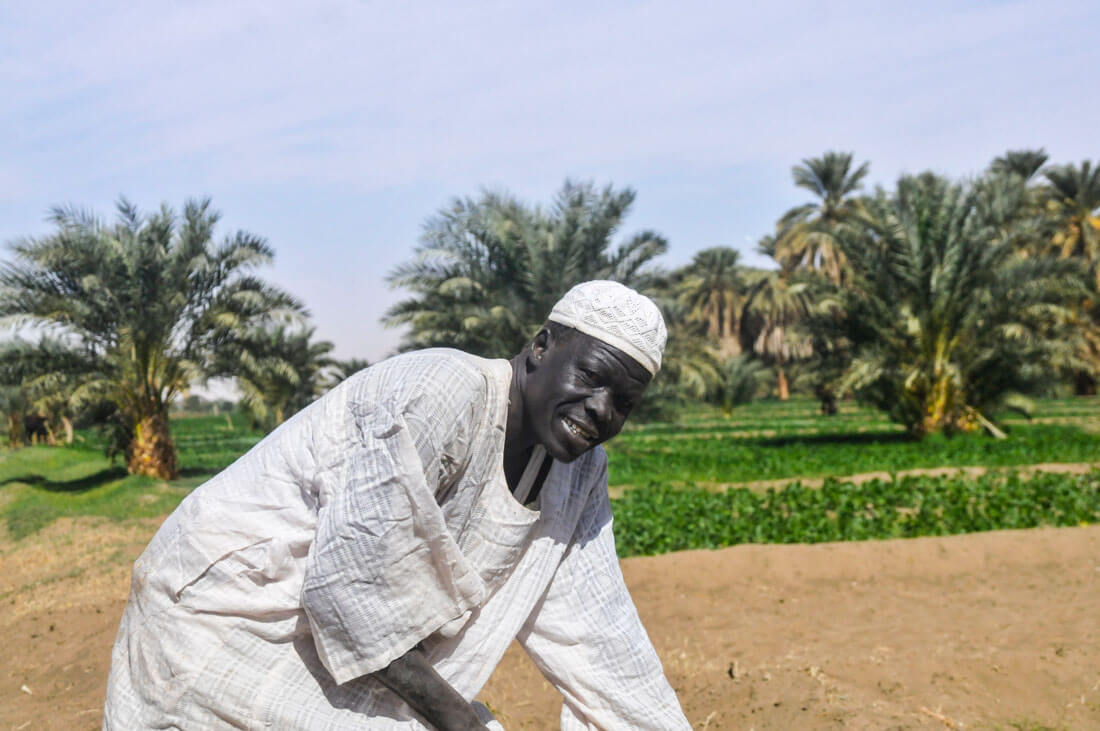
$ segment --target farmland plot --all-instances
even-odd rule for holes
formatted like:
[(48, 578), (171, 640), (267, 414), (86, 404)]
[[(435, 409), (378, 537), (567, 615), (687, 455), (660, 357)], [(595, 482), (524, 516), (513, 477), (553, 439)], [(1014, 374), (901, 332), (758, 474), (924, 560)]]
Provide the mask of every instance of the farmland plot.
[[(811, 403), (753, 404), (727, 419), (717, 412), (695, 412), (672, 424), (632, 426), (610, 450), (618, 546), (624, 556), (764, 540), (805, 545), (751, 545), (623, 559), (624, 573), (652, 639), (695, 728), (1100, 728), (1100, 630), (1100, 528), (1097, 523), (1097, 473), (1088, 471), (1100, 454), (1099, 401), (1044, 402), (1034, 419), (1006, 418), (1011, 438), (1001, 442), (973, 435), (913, 443), (879, 415), (845, 403), (837, 417), (820, 417)], [(73, 449), (32, 448), (0, 456), (0, 627), (10, 645), (0, 656), (0, 728), (98, 728), (111, 644), (128, 588), (129, 569), (162, 518), (187, 492), (261, 438), (242, 423), (208, 417), (175, 422), (185, 479), (167, 485), (124, 475), (96, 452), (93, 435)], [(511, 728), (556, 728), (559, 697), (514, 647), (481, 695)], [(851, 474), (965, 466), (989, 475), (917, 475), (849, 481)], [(1030, 474), (1029, 464), (1070, 462), (1079, 474)], [(853, 542), (926, 534), (932, 537)], [(771, 479), (768, 489), (744, 482)], [(1002, 530), (1036, 525), (1073, 527)]]

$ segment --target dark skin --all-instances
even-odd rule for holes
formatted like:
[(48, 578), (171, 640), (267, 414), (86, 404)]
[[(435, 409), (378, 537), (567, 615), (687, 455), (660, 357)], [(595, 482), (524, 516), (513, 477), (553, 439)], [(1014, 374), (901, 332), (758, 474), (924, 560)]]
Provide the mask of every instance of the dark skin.
[[(503, 465), (509, 489), (514, 492), (535, 446), (540, 443), (554, 460), (570, 463), (592, 448), (618, 434), (653, 376), (632, 358), (611, 345), (569, 328), (549, 322), (511, 362), (513, 373), (507, 419)], [(419, 645), (373, 676), (407, 703), (439, 731), (486, 729), (471, 705), (434, 670)], [(531, 500), (538, 494), (547, 470), (543, 470), (532, 490)]]

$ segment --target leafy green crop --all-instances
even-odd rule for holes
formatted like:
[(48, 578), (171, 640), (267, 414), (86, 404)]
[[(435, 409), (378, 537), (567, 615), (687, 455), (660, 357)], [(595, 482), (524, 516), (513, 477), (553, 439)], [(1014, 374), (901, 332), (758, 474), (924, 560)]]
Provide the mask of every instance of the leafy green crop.
[(989, 473), (976, 479), (963, 476), (935, 477), (905, 477), (894, 481), (874, 480), (859, 485), (828, 479), (820, 490), (797, 483), (763, 493), (740, 488), (716, 493), (698, 488), (672, 489), (654, 484), (630, 490), (612, 503), (619, 556), (654, 554), (694, 548), (716, 548), (742, 543), (806, 543), (940, 535), (1001, 529), (1028, 528), (1043, 525), (1065, 526), (1100, 521), (1100, 469), (1085, 475), (1039, 473), (1027, 478), (1017, 473)]
[(645, 429), (623, 435), (608, 445), (611, 484), (640, 486), (655, 482), (664, 484), (721, 483), (817, 476), (844, 476), (873, 471), (889, 471), (946, 466), (1013, 466), (1052, 462), (1088, 462), (1100, 459), (1100, 435), (1067, 425), (1038, 424), (1013, 426), (1007, 439), (996, 440), (981, 434), (962, 434), (949, 438), (937, 434), (917, 442), (900, 433), (878, 430), (861, 432), (839, 430), (815, 434), (733, 437), (719, 433), (667, 433), (653, 439)]
[(173, 419), (171, 425), (174, 440), (177, 447), (181, 467), (185, 475), (204, 473), (216, 473), (230, 464), (256, 444), (263, 437), (263, 433), (249, 428), (247, 417), (239, 413), (234, 413), (227, 422), (227, 416), (210, 415)]

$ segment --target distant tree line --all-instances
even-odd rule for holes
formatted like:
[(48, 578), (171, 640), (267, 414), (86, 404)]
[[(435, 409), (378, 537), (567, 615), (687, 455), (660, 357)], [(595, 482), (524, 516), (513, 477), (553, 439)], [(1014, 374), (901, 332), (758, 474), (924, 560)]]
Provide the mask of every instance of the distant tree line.
[[(600, 278), (623, 282), (652, 296), (665, 314), (670, 334), (663, 368), (640, 408), (642, 418), (656, 418), (685, 403), (706, 401), (726, 410), (763, 395), (786, 400), (793, 390), (815, 395), (826, 414), (849, 396), (879, 407), (915, 435), (982, 429), (1000, 436), (995, 414), (1004, 407), (1028, 410), (1028, 396), (1061, 388), (1094, 395), (1100, 370), (1100, 170), (1089, 163), (1050, 165), (1043, 150), (1019, 150), (997, 157), (981, 175), (958, 182), (933, 173), (901, 176), (890, 189), (863, 190), (869, 164), (855, 165), (850, 153), (829, 152), (793, 167), (794, 184), (812, 193), (812, 200), (783, 214), (757, 248), (776, 262), (774, 270), (745, 267), (737, 250), (719, 246), (698, 251), (688, 265), (670, 270), (659, 265), (669, 243), (656, 231), (620, 232), (635, 197), (634, 190), (567, 181), (548, 206), (532, 206), (502, 192), (459, 198), (429, 218), (411, 259), (389, 274), (389, 283), (409, 295), (384, 313), (383, 323), (404, 329), (403, 349), (448, 345), (488, 357), (510, 357), (532, 336), (559, 297), (577, 282)], [(16, 339), (0, 348), (0, 407), (11, 443), (34, 436), (71, 442), (75, 424), (97, 424), (107, 435), (108, 451), (123, 456), (131, 472), (168, 478), (179, 474), (168, 411), (209, 378), (231, 378), (255, 427), (271, 429), (367, 362), (334, 360), (331, 343), (316, 339), (303, 303), (256, 275), (274, 256), (265, 240), (241, 230), (214, 242), (218, 214), (208, 200), (188, 201), (179, 213), (166, 206), (144, 215), (123, 199), (113, 223), (69, 207), (51, 212), (52, 234), (11, 241), (12, 260), (0, 267), (0, 321), (46, 333), (36, 341)]]
[(1042, 149), (1006, 152), (974, 179), (955, 181), (933, 173), (901, 176), (892, 189), (862, 190), (870, 166), (854, 164), (851, 153), (829, 152), (793, 167), (794, 184), (811, 192), (814, 199), (783, 214), (757, 249), (776, 261), (776, 269), (742, 267), (738, 251), (724, 246), (700, 250), (689, 265), (671, 271), (658, 266), (668, 242), (656, 232), (643, 231), (615, 240), (635, 193), (568, 181), (547, 208), (533, 207), (500, 192), (458, 199), (427, 221), (413, 258), (390, 275), (390, 284), (411, 293), (386, 313), (385, 324), (406, 327), (405, 349), (447, 344), (490, 357), (509, 357), (531, 336), (553, 304), (573, 283), (596, 278), (615, 279), (644, 291), (659, 303), (671, 328), (665, 367), (647, 396), (644, 410), (651, 416), (688, 401), (706, 400), (727, 409), (767, 393), (786, 400), (794, 384), (819, 398), (824, 413), (835, 413), (838, 399), (852, 396), (882, 409), (914, 435), (982, 429), (1002, 436), (993, 416), (1000, 407), (1028, 409), (1028, 397), (1067, 385), (1080, 394), (1094, 394), (1100, 370), (1100, 173), (1087, 160), (1079, 165), (1049, 165)]

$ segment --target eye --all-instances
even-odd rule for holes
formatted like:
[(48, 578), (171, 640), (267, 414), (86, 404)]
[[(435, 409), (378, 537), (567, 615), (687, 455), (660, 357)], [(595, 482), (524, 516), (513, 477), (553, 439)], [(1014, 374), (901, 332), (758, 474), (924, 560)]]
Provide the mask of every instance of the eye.
[(616, 406), (620, 412), (626, 413), (633, 409), (634, 401), (629, 397), (621, 396), (616, 399)]
[(579, 370), (582, 377), (588, 382), (593, 383), (597, 380), (597, 374), (590, 369), (582, 366)]

